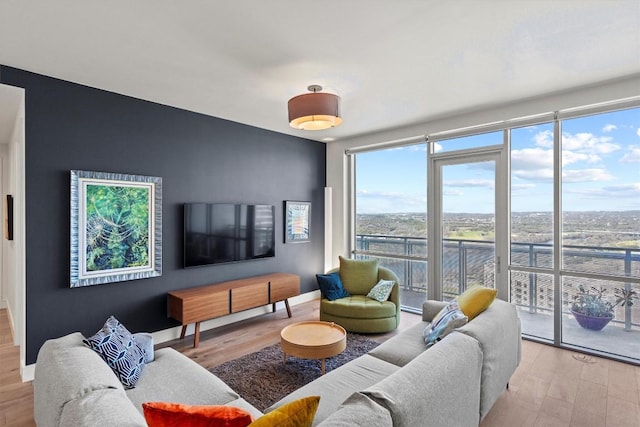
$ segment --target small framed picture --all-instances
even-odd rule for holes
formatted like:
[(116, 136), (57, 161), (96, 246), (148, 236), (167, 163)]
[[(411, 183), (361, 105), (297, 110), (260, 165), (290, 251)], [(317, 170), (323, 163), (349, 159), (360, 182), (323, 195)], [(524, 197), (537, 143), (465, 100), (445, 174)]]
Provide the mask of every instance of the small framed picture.
[(289, 201), (285, 201), (284, 204), (285, 217), (284, 230), (284, 243), (309, 242), (310, 238), (311, 202)]

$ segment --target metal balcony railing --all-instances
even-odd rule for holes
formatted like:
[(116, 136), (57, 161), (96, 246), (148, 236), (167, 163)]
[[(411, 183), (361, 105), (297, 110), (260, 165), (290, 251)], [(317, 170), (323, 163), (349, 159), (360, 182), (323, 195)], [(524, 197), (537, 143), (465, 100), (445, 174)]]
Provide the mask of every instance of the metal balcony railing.
[[(405, 293), (417, 295), (426, 294), (428, 265), (427, 258), (427, 239), (418, 237), (356, 234), (356, 254), (358, 258), (380, 258), (382, 265), (391, 269), (398, 275)], [(518, 271), (518, 267), (553, 269), (553, 246), (549, 244), (511, 242), (511, 301), (532, 313), (553, 311), (553, 277), (551, 273), (538, 273)], [(494, 286), (494, 242), (462, 239), (443, 239), (443, 296), (449, 300), (473, 285)], [(619, 277), (640, 277), (640, 249), (569, 245), (563, 245), (563, 271)], [(582, 277), (565, 277), (563, 284), (563, 312), (569, 313), (571, 303), (581, 284), (587, 287), (594, 285), (594, 279)], [(624, 323), (627, 329), (633, 326), (640, 326), (639, 319), (633, 319), (631, 307), (616, 307), (616, 318), (616, 323)], [(622, 288), (639, 290), (640, 286), (627, 282), (619, 282)], [(640, 302), (636, 302), (635, 310)]]

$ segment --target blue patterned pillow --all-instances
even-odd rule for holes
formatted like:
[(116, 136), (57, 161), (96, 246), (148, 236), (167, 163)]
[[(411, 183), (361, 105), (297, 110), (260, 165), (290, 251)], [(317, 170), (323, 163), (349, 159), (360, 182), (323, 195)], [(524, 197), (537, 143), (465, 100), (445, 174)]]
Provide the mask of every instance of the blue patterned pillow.
[(102, 358), (114, 372), (126, 389), (135, 387), (143, 372), (145, 365), (145, 352), (137, 344), (133, 336), (115, 317), (111, 316), (105, 323), (102, 329), (92, 336), (83, 340), (84, 343), (99, 354)]
[(423, 333), (427, 349), (438, 342), (455, 329), (465, 325), (468, 321), (467, 317), (460, 309), (456, 300), (452, 300), (434, 317), (429, 327), (425, 328)]
[(380, 280), (369, 292), (366, 296), (381, 302), (387, 301), (392, 291), (394, 284), (395, 286), (395, 281), (385, 280)]
[(350, 296), (349, 292), (345, 289), (341, 280), (340, 276), (338, 272), (327, 274), (316, 274), (317, 281), (323, 297), (331, 301), (342, 298)]

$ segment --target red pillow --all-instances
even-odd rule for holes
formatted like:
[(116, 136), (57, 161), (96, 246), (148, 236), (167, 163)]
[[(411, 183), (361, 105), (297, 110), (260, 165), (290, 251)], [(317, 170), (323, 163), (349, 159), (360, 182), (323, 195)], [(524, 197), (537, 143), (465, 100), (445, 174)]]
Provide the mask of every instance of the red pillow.
[(191, 405), (175, 403), (155, 402), (148, 402), (142, 404), (145, 419), (149, 427), (247, 427), (252, 421), (251, 414), (240, 408), (231, 406), (217, 405)]

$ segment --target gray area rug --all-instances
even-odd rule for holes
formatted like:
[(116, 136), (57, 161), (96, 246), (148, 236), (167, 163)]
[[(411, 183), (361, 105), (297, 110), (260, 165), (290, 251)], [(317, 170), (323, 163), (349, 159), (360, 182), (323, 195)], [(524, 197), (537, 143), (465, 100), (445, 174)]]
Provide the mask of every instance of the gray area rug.
[[(251, 404), (261, 411), (267, 408), (288, 394), (321, 376), (321, 361), (300, 359), (288, 355), (286, 365), (282, 360), (283, 356), (280, 344), (275, 344), (259, 351), (222, 364), (208, 370), (221, 379)], [(362, 335), (347, 333), (347, 346), (344, 352), (334, 357), (326, 359), (325, 371), (328, 372), (366, 353), (376, 347), (378, 343)]]

